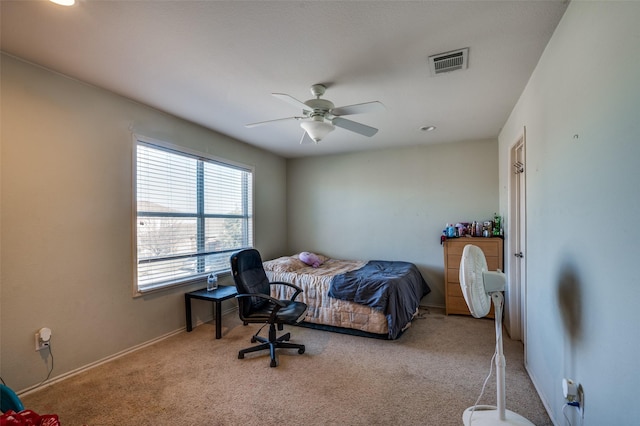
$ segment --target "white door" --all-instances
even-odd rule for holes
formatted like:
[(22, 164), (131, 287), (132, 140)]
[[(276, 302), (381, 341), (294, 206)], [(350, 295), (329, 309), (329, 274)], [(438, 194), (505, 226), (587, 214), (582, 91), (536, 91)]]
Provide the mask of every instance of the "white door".
[(509, 270), (509, 280), (507, 292), (508, 301), (506, 324), (511, 339), (520, 340), (526, 345), (526, 217), (525, 219), (526, 209), (525, 179), (526, 175), (525, 158), (525, 131), (511, 149), (510, 156), (509, 207), (509, 217), (507, 231), (508, 244), (506, 256)]

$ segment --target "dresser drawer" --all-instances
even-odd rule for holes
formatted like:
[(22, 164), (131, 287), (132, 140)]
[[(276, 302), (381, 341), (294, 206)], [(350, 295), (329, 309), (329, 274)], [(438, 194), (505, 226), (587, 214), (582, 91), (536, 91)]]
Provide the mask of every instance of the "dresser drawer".
[(502, 252), (502, 244), (498, 244), (497, 240), (503, 241), (499, 238), (479, 238), (477, 239), (462, 238), (455, 240), (448, 240), (447, 243), (453, 242), (449, 248), (448, 253), (451, 254), (456, 254), (461, 257), (464, 248), (468, 243), (479, 247), (485, 254), (485, 256), (491, 256), (498, 257)]
[[(444, 244), (445, 298), (446, 308), (446, 313), (450, 314), (471, 315), (463, 295), (460, 284), (459, 275), (460, 262), (464, 248), (467, 244), (472, 244), (480, 248), (485, 255), (487, 263), (488, 270), (493, 271), (498, 269), (503, 270), (503, 240), (500, 238), (463, 238), (446, 240)], [(494, 309), (492, 305), (490, 312), (487, 317), (494, 318)]]
[[(502, 269), (500, 259), (496, 256), (485, 256), (487, 262), (488, 270), (493, 271), (498, 269)], [(459, 268), (460, 263), (461, 259), (461, 255), (455, 255), (449, 254), (447, 257), (447, 263), (449, 272), (454, 268)]]

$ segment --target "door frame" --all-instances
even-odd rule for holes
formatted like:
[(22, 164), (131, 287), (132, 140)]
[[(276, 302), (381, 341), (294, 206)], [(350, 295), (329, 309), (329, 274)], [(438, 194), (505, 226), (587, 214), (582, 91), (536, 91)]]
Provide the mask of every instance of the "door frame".
[[(527, 262), (526, 251), (526, 127), (509, 150), (509, 178), (508, 197), (509, 219), (507, 223), (507, 251), (506, 255), (508, 267), (508, 331), (511, 338), (515, 340), (520, 340), (526, 345), (526, 266)], [(524, 257), (516, 257), (515, 253), (525, 253)]]

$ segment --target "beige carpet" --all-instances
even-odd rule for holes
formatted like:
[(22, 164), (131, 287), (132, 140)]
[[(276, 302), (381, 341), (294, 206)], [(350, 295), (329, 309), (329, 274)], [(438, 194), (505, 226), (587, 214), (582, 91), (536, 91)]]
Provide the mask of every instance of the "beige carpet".
[[(237, 350), (251, 346), (249, 338), (259, 328), (255, 325), (243, 326), (234, 314), (223, 317), (223, 339), (215, 340), (214, 324), (199, 325), (190, 333), (181, 333), (163, 341), (23, 397), (24, 406), (39, 413), (57, 413), (63, 425), (428, 425), (441, 426), (462, 424), (461, 413), (476, 401), (487, 373), (495, 345), (494, 324), (492, 320), (443, 315), (433, 311), (424, 313), (398, 341), (386, 341), (297, 327), (286, 327), (292, 334), (292, 341), (306, 343), (306, 353), (300, 356), (296, 350), (280, 350), (278, 368), (269, 368), (268, 351), (249, 355), (243, 360), (237, 359)], [(506, 384), (506, 406), (540, 426), (552, 424), (523, 367), (522, 345), (505, 337), (504, 347), (507, 361)], [(495, 373), (488, 384), (481, 404), (496, 404)]]

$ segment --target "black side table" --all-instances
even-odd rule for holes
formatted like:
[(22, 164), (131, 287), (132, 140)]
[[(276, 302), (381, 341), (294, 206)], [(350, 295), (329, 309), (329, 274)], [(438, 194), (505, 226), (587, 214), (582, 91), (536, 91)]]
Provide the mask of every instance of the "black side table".
[(187, 332), (191, 332), (193, 328), (192, 326), (191, 309), (191, 299), (207, 300), (215, 303), (216, 339), (220, 339), (222, 334), (221, 327), (221, 302), (236, 296), (237, 294), (236, 286), (220, 286), (216, 289), (208, 292), (206, 288), (190, 292), (185, 294), (186, 329)]

